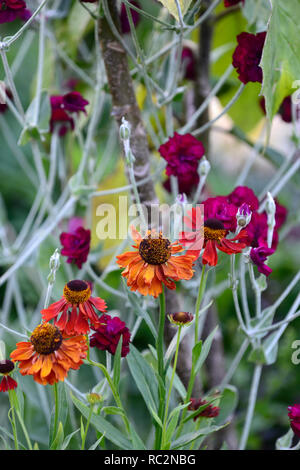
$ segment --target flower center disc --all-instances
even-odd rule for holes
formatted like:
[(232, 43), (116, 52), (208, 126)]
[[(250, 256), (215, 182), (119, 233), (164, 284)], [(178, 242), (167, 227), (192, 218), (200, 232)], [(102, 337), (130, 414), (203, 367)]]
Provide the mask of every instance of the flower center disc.
[(65, 285), (64, 289), (63, 294), (66, 300), (73, 305), (77, 305), (85, 302), (90, 298), (91, 294), (91, 290), (89, 285), (86, 281), (78, 280), (73, 280), (71, 281)]
[(36, 352), (44, 355), (48, 355), (59, 349), (62, 343), (62, 337), (61, 333), (59, 329), (53, 325), (49, 323), (45, 323), (36, 327), (31, 336), (30, 340), (33, 345)]
[(14, 363), (11, 361), (7, 359), (8, 360), (1, 360), (0, 363), (0, 373), (5, 375), (10, 373), (14, 368)]
[(139, 252), (143, 260), (147, 263), (153, 265), (159, 265), (163, 264), (168, 261), (171, 256), (170, 243), (168, 239), (163, 238), (160, 233), (159, 238), (152, 239), (150, 235), (146, 238), (141, 241), (139, 248)]
[(219, 220), (215, 218), (209, 218), (204, 221), (204, 239), (207, 240), (220, 240), (226, 236), (226, 230), (224, 227), (223, 223)]

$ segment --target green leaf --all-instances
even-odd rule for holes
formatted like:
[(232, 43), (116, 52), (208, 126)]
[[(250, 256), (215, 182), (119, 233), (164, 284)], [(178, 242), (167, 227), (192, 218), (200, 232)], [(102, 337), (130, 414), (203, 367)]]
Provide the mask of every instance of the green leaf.
[(271, 6), (269, 0), (256, 0), (254, 3), (253, 0), (246, 0), (242, 12), (248, 22), (248, 26), (255, 25), (255, 29), (261, 31), (267, 29), (267, 24), (271, 14)]
[[(132, 450), (133, 446), (129, 439), (125, 437), (123, 432), (121, 432), (105, 419), (102, 417), (93, 413), (91, 419), (91, 423), (101, 434), (105, 433), (105, 437), (117, 446), (122, 449), (128, 450)], [(88, 419), (90, 411), (89, 407), (84, 404), (71, 393), (71, 398), (74, 404), (84, 417)]]
[[(68, 404), (66, 392), (65, 385), (62, 381), (57, 384), (58, 392), (58, 401), (57, 399), (58, 408), (57, 423), (61, 422), (63, 427), (65, 425), (68, 413)], [(54, 427), (55, 413), (55, 409), (54, 406), (51, 415), (50, 427), (49, 440), (49, 446), (50, 448), (56, 436), (54, 436)]]
[(113, 406), (105, 406), (107, 407), (103, 407), (102, 410), (104, 412), (107, 414), (115, 415), (124, 416), (124, 411), (121, 409), (117, 407)]
[[(170, 13), (174, 16), (177, 21), (179, 21), (178, 9), (177, 8), (175, 0), (159, 0), (163, 5), (163, 6), (167, 8)], [(192, 1), (193, 0), (179, 0), (179, 2), (181, 7), (182, 15), (184, 16), (188, 9)]]
[[(193, 352), (195, 357), (198, 353), (198, 358), (196, 363), (194, 367), (194, 374), (196, 375), (199, 371), (206, 359), (208, 355), (215, 335), (218, 328), (218, 325), (210, 334), (206, 339), (203, 345), (202, 344), (200, 349), (199, 343), (194, 347)], [(197, 349), (194, 351), (195, 347)]]
[(294, 435), (294, 433), (292, 429), (289, 429), (289, 430), (286, 434), (281, 437), (277, 439), (276, 444), (276, 450), (286, 450), (290, 448), (291, 447)]
[(57, 450), (61, 448), (64, 440), (64, 433), (63, 426), (61, 422), (59, 422), (58, 428), (56, 436), (51, 445), (50, 449), (53, 450)]
[(152, 414), (154, 410), (157, 414), (158, 393), (157, 394), (158, 386), (157, 379), (154, 371), (147, 361), (145, 359), (141, 353), (131, 344), (131, 350), (129, 355), (127, 355), (127, 360), (131, 374), (151, 414)]
[(62, 445), (61, 446), (61, 450), (63, 450), (67, 449), (68, 446), (73, 436), (80, 431), (79, 427), (78, 429), (66, 436), (64, 440)]
[(300, 0), (277, 0), (272, 2), (273, 8), (261, 62), (261, 66), (263, 70), (263, 83), (262, 92), (265, 98), (267, 116), (271, 121), (278, 110), (284, 98), (293, 92), (294, 82), (300, 78), (300, 59), (299, 55), (300, 45), (299, 22), (300, 12)]
[(219, 425), (225, 422), (232, 414), (236, 408), (238, 401), (238, 391), (235, 386), (229, 385), (225, 385), (227, 386), (223, 389), (219, 404), (218, 405), (220, 409), (219, 415), (214, 419), (214, 424)]
[(90, 447), (88, 450), (96, 450), (96, 449), (101, 442), (105, 436), (105, 434), (104, 434), (91, 446)]
[(172, 445), (172, 449), (177, 449), (186, 445), (192, 442), (201, 436), (205, 436), (217, 431), (223, 428), (228, 424), (226, 423), (225, 425), (221, 426), (214, 426), (214, 425), (203, 428), (195, 432), (188, 433), (180, 437), (174, 441)]

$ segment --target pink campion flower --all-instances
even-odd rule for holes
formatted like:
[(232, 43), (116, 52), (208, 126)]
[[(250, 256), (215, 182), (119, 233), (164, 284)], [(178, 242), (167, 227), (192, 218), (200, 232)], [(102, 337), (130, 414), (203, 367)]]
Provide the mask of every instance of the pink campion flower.
[(181, 55), (182, 61), (182, 66), (184, 67), (185, 71), (184, 78), (185, 78), (192, 81), (196, 80), (196, 59), (194, 51), (190, 47), (184, 46), (182, 52), (182, 57)]
[(159, 152), (163, 158), (167, 161), (166, 174), (168, 175), (181, 176), (186, 175), (191, 172), (197, 172), (200, 159), (204, 156), (205, 150), (203, 145), (200, 141), (190, 134), (186, 134), (182, 135), (175, 132), (174, 136), (170, 138), (167, 142), (159, 147)]
[(2, 375), (2, 379), (0, 383), (0, 392), (4, 392), (15, 389), (18, 385), (16, 381), (11, 377), (10, 376), (11, 372), (13, 371), (15, 367), (13, 362), (7, 359), (5, 360), (1, 360), (0, 363), (0, 375)]
[(237, 36), (238, 45), (235, 50), (233, 56), (233, 65), (237, 70), (241, 82), (245, 84), (249, 82), (257, 82), (262, 83), (263, 74), (260, 65), (264, 44), (266, 36), (266, 32), (262, 32), (257, 34), (253, 34), (244, 32)]
[(22, 20), (26, 21), (31, 15), (30, 11), (26, 9), (26, 2), (22, 0), (0, 0), (0, 24), (4, 23), (11, 22), (18, 18)]
[(80, 93), (75, 91), (73, 91), (63, 95), (52, 95), (50, 98), (51, 110), (50, 127), (50, 131), (52, 134), (57, 125), (59, 129), (59, 136), (64, 136), (70, 129), (74, 131), (75, 125), (74, 120), (71, 113), (77, 113), (82, 112), (86, 113), (85, 107), (90, 103), (84, 99)]
[(289, 406), (288, 409), (288, 415), (290, 419), (290, 424), (292, 429), (296, 436), (300, 437), (300, 404), (296, 404), (292, 406)]
[(245, 4), (244, 3), (245, 0), (224, 0), (224, 4), (225, 8), (227, 8), (238, 4), (239, 3)]
[[(198, 418), (202, 417), (213, 418), (218, 416), (220, 411), (220, 408), (216, 406), (209, 404), (208, 406), (197, 415), (193, 419), (195, 422)], [(200, 399), (191, 398), (190, 403), (190, 404), (187, 409), (191, 411), (195, 411), (208, 403), (206, 400), (200, 398)]]
[(91, 234), (90, 230), (87, 230), (80, 226), (73, 231), (61, 233), (60, 237), (60, 241), (63, 247), (61, 251), (61, 254), (68, 257), (67, 260), (68, 263), (75, 263), (80, 270), (83, 263), (86, 262), (89, 252), (90, 248)]
[(260, 246), (256, 248), (252, 248), (250, 252), (250, 257), (252, 261), (257, 267), (259, 272), (265, 275), (265, 276), (269, 276), (272, 272), (272, 269), (266, 264), (265, 263), (268, 257), (274, 253), (276, 251), (273, 249), (271, 249), (264, 246)]
[(233, 204), (237, 207), (239, 207), (244, 203), (246, 203), (252, 211), (256, 211), (259, 207), (259, 203), (258, 199), (254, 193), (252, 189), (246, 186), (237, 186), (227, 197), (228, 202)]
[[(120, 17), (121, 29), (123, 34), (131, 33), (130, 32), (130, 25), (126, 9), (125, 4), (122, 4), (121, 8)], [(131, 12), (133, 23), (136, 27), (137, 26), (140, 20), (140, 16), (138, 12), (136, 10), (132, 9), (131, 8)], [(141, 8), (141, 5), (136, 1), (131, 1), (130, 3), (139, 8)]]
[(117, 317), (112, 317), (109, 315), (104, 314), (99, 318), (100, 326), (96, 329), (94, 334), (90, 338), (90, 346), (95, 347), (103, 351), (105, 350), (109, 352), (113, 355), (115, 355), (118, 344), (122, 335), (122, 347), (121, 356), (124, 357), (129, 353), (130, 338), (131, 334), (125, 323)]
[[(247, 241), (247, 245), (254, 248), (263, 247), (268, 248), (268, 230), (267, 217), (266, 213), (253, 212), (250, 223), (247, 226)], [(273, 236), (272, 249), (276, 250), (278, 243), (278, 233), (276, 229), (274, 229)]]

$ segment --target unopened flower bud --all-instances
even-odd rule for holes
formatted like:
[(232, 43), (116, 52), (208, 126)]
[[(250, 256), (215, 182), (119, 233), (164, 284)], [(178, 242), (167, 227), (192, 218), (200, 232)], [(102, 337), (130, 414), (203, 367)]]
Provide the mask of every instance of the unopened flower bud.
[(56, 273), (60, 266), (60, 256), (59, 251), (57, 248), (50, 258), (49, 266), (50, 270), (50, 273), (47, 279), (49, 283), (54, 283), (55, 281)]
[(178, 204), (183, 205), (188, 203), (188, 200), (186, 194), (182, 193), (184, 194), (178, 194), (176, 198), (176, 204)]
[(210, 171), (211, 167), (211, 166), (209, 162), (206, 158), (207, 157), (203, 156), (200, 162), (198, 167), (198, 171), (199, 175), (206, 178)]
[(268, 191), (267, 196), (266, 206), (265, 206), (268, 218), (268, 226), (273, 227), (275, 226), (275, 221), (276, 205), (274, 200), (270, 192), (269, 193)]
[(192, 314), (188, 312), (178, 312), (170, 314), (169, 313), (168, 317), (171, 323), (178, 326), (186, 326), (190, 324), (193, 320), (193, 318), (194, 318)]
[(120, 136), (121, 140), (125, 141), (130, 139), (131, 131), (131, 127), (129, 122), (123, 117), (122, 119), (122, 123), (120, 127)]
[(90, 404), (93, 405), (101, 403), (103, 400), (103, 396), (97, 393), (91, 393), (87, 395), (87, 399)]
[(245, 227), (250, 223), (252, 215), (252, 211), (248, 205), (249, 204), (243, 203), (239, 208), (236, 215), (237, 222), (240, 228), (241, 227)]

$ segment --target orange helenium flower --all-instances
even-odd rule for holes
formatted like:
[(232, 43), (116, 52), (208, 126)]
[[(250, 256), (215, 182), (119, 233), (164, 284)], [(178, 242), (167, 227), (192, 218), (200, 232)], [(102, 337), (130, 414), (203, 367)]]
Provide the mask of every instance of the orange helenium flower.
[(78, 369), (86, 357), (86, 352), (88, 348), (85, 336), (75, 336), (68, 338), (55, 326), (49, 323), (43, 323), (35, 328), (28, 342), (20, 342), (16, 344), (17, 348), (11, 353), (11, 357), (14, 362), (19, 361), (19, 367), (21, 375), (32, 375), (35, 381), (43, 385), (53, 384), (66, 378), (69, 369)]
[[(96, 329), (100, 326), (99, 317), (94, 310), (94, 307), (101, 312), (105, 312), (107, 307), (105, 301), (99, 297), (92, 297), (90, 285), (86, 281), (80, 280), (72, 280), (65, 285), (62, 298), (58, 301), (52, 304), (47, 308), (42, 310), (41, 312), (43, 320), (47, 322), (54, 318), (55, 319), (54, 324), (68, 335), (77, 335), (89, 333), (90, 325)], [(61, 314), (60, 319), (57, 318)]]
[(162, 283), (171, 290), (176, 288), (174, 281), (178, 281), (182, 279), (187, 280), (191, 279), (194, 272), (192, 268), (195, 257), (192, 255), (186, 255), (174, 256), (183, 251), (183, 247), (176, 242), (172, 243), (167, 239), (163, 238), (161, 232), (158, 237), (154, 232), (148, 231), (147, 237), (143, 239), (136, 229), (132, 227), (132, 236), (136, 245), (132, 245), (135, 251), (125, 253), (121, 255), (117, 256), (117, 263), (126, 270), (122, 271), (122, 276), (127, 278), (127, 283), (132, 291), (138, 291), (143, 295), (151, 295), (156, 298), (162, 291)]

